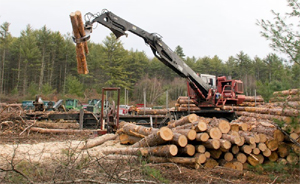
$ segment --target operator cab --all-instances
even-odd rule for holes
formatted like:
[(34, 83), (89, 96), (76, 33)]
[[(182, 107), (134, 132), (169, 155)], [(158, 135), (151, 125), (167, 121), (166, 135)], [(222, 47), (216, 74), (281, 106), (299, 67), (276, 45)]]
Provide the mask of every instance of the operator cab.
[(200, 78), (207, 84), (211, 87), (211, 88), (216, 89), (216, 76), (214, 75), (204, 74), (200, 74)]

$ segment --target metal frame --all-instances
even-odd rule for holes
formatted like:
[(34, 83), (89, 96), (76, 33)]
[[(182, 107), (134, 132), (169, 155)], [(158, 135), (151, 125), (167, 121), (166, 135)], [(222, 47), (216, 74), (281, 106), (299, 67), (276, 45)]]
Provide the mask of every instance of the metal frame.
[(116, 125), (117, 129), (119, 125), (119, 112), (120, 96), (120, 88), (118, 87), (103, 87), (102, 90), (102, 95), (101, 108), (101, 112), (99, 125), (101, 130), (102, 130), (102, 126), (104, 113), (103, 112), (104, 108), (104, 104), (105, 98), (104, 100), (104, 95), (106, 91), (117, 91), (118, 95), (117, 104), (117, 110), (116, 115), (117, 113)]

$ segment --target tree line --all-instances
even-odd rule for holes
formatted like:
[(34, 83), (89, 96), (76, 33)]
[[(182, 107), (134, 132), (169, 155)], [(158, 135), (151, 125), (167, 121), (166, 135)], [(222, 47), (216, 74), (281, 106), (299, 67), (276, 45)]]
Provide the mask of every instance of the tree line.
[[(144, 52), (136, 50), (125, 50), (122, 42), (116, 39), (113, 34), (108, 35), (101, 43), (88, 42), (88, 47), (90, 52), (87, 56), (89, 74), (85, 75), (78, 75), (77, 68), (75, 46), (70, 34), (63, 35), (59, 32), (55, 32), (44, 26), (39, 29), (34, 29), (29, 25), (22, 31), (20, 37), (12, 37), (9, 31), (9, 22), (4, 22), (0, 28), (0, 97), (15, 95), (20, 97), (20, 99), (33, 98), (38, 94), (48, 95), (53, 94), (63, 97), (67, 94), (88, 98), (88, 94), (92, 91), (96, 91), (99, 95), (103, 87), (120, 87), (122, 93), (121, 98), (121, 103), (124, 102), (124, 98), (125, 89), (129, 90), (129, 101), (136, 103), (143, 103), (143, 92), (146, 91), (147, 97), (147, 102), (153, 105), (163, 105), (166, 101), (165, 94), (167, 91), (170, 103), (175, 100), (180, 96), (186, 95), (186, 81), (156, 58), (148, 58)], [(256, 57), (250, 58), (246, 53), (242, 51), (224, 61), (216, 55), (212, 57), (205, 56), (201, 57), (194, 56), (190, 57), (185, 55), (182, 47), (178, 46), (174, 50), (195, 72), (210, 74), (218, 76), (224, 75), (229, 76), (233, 79), (239, 79), (243, 81), (245, 95), (262, 95), (267, 101), (274, 91), (300, 87), (300, 65), (294, 61), (291, 65), (274, 53), (269, 54), (263, 58)]]

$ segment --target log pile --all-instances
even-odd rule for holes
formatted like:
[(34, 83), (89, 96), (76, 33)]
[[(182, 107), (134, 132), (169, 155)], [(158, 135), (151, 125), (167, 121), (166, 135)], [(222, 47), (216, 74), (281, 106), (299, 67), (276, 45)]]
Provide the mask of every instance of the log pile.
[(200, 108), (196, 106), (195, 102), (191, 99), (190, 99), (186, 96), (179, 96), (179, 97), (176, 102), (175, 107), (176, 110), (179, 111), (199, 111), (200, 109)]
[(218, 165), (238, 170), (242, 170), (249, 165), (255, 166), (261, 164), (271, 161), (275, 162), (290, 163), (296, 164), (299, 162), (300, 148), (290, 142), (280, 130), (270, 122), (258, 120), (252, 117), (244, 117), (243, 121), (239, 119), (230, 123), (226, 120), (214, 118), (207, 118), (199, 117), (193, 113), (178, 120), (169, 122), (168, 126), (159, 129), (140, 126), (130, 123), (122, 122), (117, 132), (119, 135), (120, 143), (126, 145), (130, 145), (125, 148), (111, 149), (105, 154), (138, 155), (145, 156), (150, 162), (171, 162), (193, 167), (197, 169), (201, 166), (205, 168), (212, 168)]
[(300, 95), (300, 89), (291, 89), (289, 90), (279, 91), (273, 92), (273, 96), (270, 100), (270, 103), (258, 104), (264, 100), (260, 97), (256, 99), (256, 105), (252, 104), (253, 97), (246, 97), (246, 102), (237, 106), (224, 106), (223, 109), (226, 110), (234, 110), (237, 115), (240, 116), (254, 117), (255, 118), (268, 120), (272, 120), (276, 119), (284, 122), (288, 124), (292, 122), (293, 119), (297, 119), (300, 115), (299, 111), (300, 107), (300, 99), (296, 98), (295, 97)]

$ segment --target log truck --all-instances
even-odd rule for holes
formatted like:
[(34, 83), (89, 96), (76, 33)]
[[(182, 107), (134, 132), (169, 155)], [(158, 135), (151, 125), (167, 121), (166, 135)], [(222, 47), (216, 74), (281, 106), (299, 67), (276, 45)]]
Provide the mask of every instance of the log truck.
[[(155, 33), (150, 33), (116, 15), (108, 10), (104, 9), (101, 14), (93, 14), (89, 12), (85, 14), (84, 18), (85, 20), (84, 29), (86, 35), (78, 39), (73, 37), (75, 43), (81, 43), (90, 39), (90, 33), (92, 33), (93, 25), (94, 23), (98, 23), (106, 27), (112, 31), (117, 39), (123, 35), (128, 36), (127, 31), (128, 31), (142, 38), (151, 49), (155, 57), (156, 57), (168, 67), (175, 71), (178, 75), (187, 79), (188, 89), (188, 96), (201, 110), (197, 112), (193, 112), (200, 116), (204, 116), (230, 119), (234, 119), (235, 115), (233, 111), (227, 111), (219, 109), (221, 106), (231, 104), (236, 105), (242, 103), (245, 97), (243, 94), (243, 82), (240, 80), (228, 80), (224, 75), (216, 78), (209, 78), (205, 81), (196, 73), (174, 52), (163, 41), (161, 36)], [(182, 116), (186, 115), (191, 112), (180, 112), (174, 111), (173, 114), (175, 119)]]

